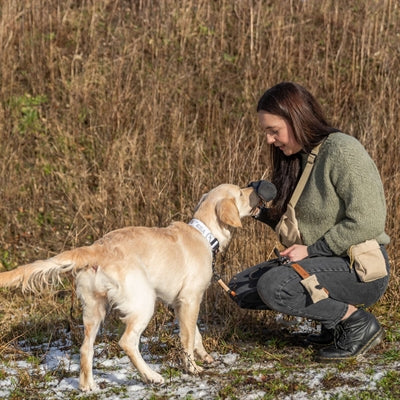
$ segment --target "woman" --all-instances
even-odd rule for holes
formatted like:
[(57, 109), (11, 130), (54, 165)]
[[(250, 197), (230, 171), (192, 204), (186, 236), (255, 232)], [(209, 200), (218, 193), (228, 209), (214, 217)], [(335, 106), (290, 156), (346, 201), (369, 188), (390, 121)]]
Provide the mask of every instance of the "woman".
[[(303, 278), (290, 266), (276, 267), (269, 270), (260, 278), (257, 288), (262, 301), (271, 309), (288, 314), (320, 321), (323, 328), (320, 335), (310, 335), (308, 339), (311, 343), (325, 344), (334, 343), (320, 350), (317, 358), (321, 361), (338, 361), (358, 356), (379, 343), (384, 333), (375, 317), (363, 309), (374, 304), (384, 293), (388, 285), (389, 263), (384, 245), (390, 242), (385, 230), (386, 207), (382, 183), (376, 167), (364, 148), (355, 138), (340, 132), (328, 124), (319, 105), (312, 95), (300, 85), (289, 82), (283, 82), (267, 90), (260, 99), (257, 107), (259, 122), (270, 146), (272, 181), (279, 191), (270, 208), (262, 208), (256, 218), (274, 228), (285, 211), (307, 161), (308, 154), (320, 143), (319, 151), (309, 177), (295, 207), (295, 212), (302, 243), (290, 245), (280, 254), (299, 265), (308, 273), (315, 276), (319, 285), (327, 290), (329, 297), (313, 302), (310, 292), (301, 282)], [(375, 243), (374, 238), (378, 242), (377, 249), (382, 260), (384, 273), (372, 281), (362, 282), (348, 255), (352, 247), (368, 240)]]

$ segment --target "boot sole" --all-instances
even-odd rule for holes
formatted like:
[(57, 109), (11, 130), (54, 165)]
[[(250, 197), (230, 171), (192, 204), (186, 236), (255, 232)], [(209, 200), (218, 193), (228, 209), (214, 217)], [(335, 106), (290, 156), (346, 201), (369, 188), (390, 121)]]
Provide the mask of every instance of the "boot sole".
[(316, 357), (316, 361), (323, 362), (339, 362), (349, 360), (356, 359), (360, 357), (368, 351), (382, 342), (382, 339), (384, 335), (384, 331), (382, 327), (358, 352), (351, 356), (345, 357), (324, 357), (318, 356)]

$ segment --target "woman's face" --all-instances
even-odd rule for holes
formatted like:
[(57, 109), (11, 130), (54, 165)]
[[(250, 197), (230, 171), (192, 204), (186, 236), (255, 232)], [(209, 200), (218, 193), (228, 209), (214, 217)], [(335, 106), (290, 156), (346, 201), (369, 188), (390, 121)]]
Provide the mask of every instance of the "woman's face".
[(263, 131), (266, 135), (267, 143), (274, 146), (279, 148), (286, 156), (289, 156), (298, 153), (303, 147), (295, 140), (293, 132), (290, 126), (285, 119), (279, 116), (263, 111), (258, 111), (259, 122), (261, 127)]

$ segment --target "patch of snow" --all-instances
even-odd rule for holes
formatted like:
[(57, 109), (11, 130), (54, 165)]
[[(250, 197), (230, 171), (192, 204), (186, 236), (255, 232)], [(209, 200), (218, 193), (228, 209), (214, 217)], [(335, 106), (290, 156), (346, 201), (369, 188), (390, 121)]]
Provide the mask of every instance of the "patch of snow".
[[(223, 355), (221, 356), (221, 360), (223, 364), (230, 366), (230, 365), (234, 365), (237, 361), (239, 357), (238, 354), (230, 353), (229, 354)], [(218, 357), (216, 353), (212, 353), (214, 358)]]
[[(193, 376), (185, 373), (173, 374), (166, 379), (166, 383), (160, 386), (144, 384), (127, 356), (107, 358), (104, 344), (97, 344), (95, 348), (94, 369), (94, 378), (100, 389), (95, 393), (98, 400), (115, 400), (124, 399), (139, 400), (164, 396), (170, 399), (212, 399), (218, 397), (221, 390), (232, 384), (232, 372), (250, 371), (249, 376), (261, 385), (248, 393), (234, 394), (241, 400), (254, 400), (263, 398), (269, 392), (262, 390), (263, 375), (261, 371), (278, 369), (280, 362), (268, 360), (254, 363), (241, 359), (240, 355), (235, 353), (222, 354), (211, 353), (216, 361), (200, 376)], [(0, 398), (10, 398), (14, 389), (18, 388), (18, 376), (21, 370), (25, 370), (29, 375), (34, 370), (34, 379), (40, 381), (42, 386), (41, 397), (49, 400), (79, 396), (79, 352), (72, 346), (72, 342), (63, 340), (54, 342), (50, 345), (30, 347), (24, 343), (19, 343), (25, 353), (35, 352), (44, 354), (41, 363), (26, 361), (20, 361), (4, 356), (0, 361), (0, 370), (5, 376), (0, 381)], [(325, 400), (343, 391), (356, 393), (363, 389), (374, 390), (389, 368), (399, 370), (400, 362), (394, 362), (388, 366), (379, 366), (368, 363), (362, 369), (350, 374), (342, 372), (334, 366), (320, 366), (291, 372), (291, 376), (284, 376), (285, 382), (299, 382), (310, 390), (307, 393), (301, 390), (286, 396), (280, 395), (281, 400)], [(327, 391), (323, 385), (323, 378), (330, 374), (342, 377), (344, 383), (356, 378), (359, 383), (354, 389), (346, 385)], [(152, 367), (160, 373), (170, 366), (162, 362), (162, 358), (154, 356), (147, 352), (144, 356)], [(279, 369), (274, 377), (279, 378)], [(142, 352), (146, 351), (146, 346), (142, 346)], [(148, 341), (145, 337), (142, 344)]]

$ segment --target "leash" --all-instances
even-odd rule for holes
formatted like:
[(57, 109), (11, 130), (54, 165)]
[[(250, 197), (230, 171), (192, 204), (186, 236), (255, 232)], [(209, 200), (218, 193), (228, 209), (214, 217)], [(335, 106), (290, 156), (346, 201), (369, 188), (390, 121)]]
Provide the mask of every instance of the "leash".
[[(192, 219), (189, 224), (198, 230), (209, 243), (211, 247), (212, 251), (212, 267), (213, 277), (226, 293), (233, 297), (236, 296), (235, 291), (231, 290), (227, 284), (223, 280), (220, 275), (216, 272), (215, 268), (216, 260), (216, 256), (219, 250), (219, 244), (218, 239), (214, 237), (214, 236), (205, 224), (201, 221), (197, 219)], [(308, 279), (311, 275), (302, 267), (296, 263), (291, 263), (287, 257), (282, 256), (277, 248), (274, 248), (274, 252), (278, 259), (281, 265), (287, 265), (293, 268), (303, 279)], [(322, 287), (326, 294), (330, 295), (326, 288)]]
[(220, 275), (216, 272), (215, 268), (216, 256), (217, 252), (213, 252), (213, 260), (212, 265), (213, 277), (220, 286), (221, 286), (223, 290), (231, 296), (233, 297), (236, 296), (236, 292), (230, 289), (226, 283), (223, 280)]

